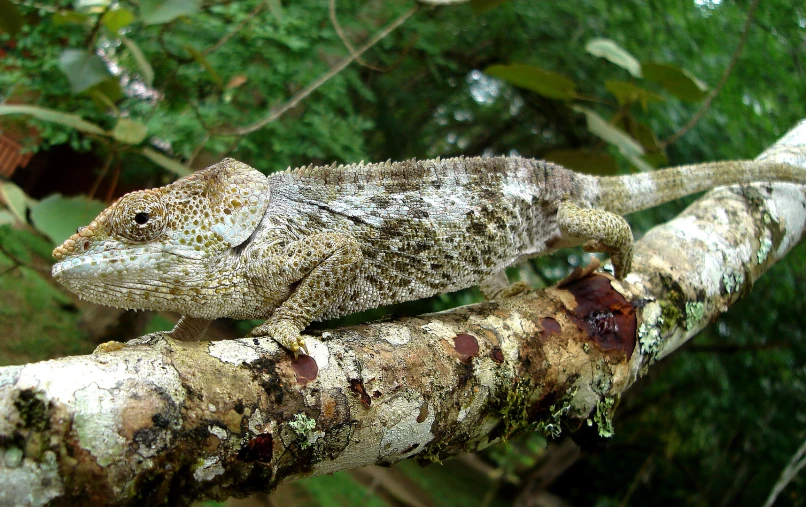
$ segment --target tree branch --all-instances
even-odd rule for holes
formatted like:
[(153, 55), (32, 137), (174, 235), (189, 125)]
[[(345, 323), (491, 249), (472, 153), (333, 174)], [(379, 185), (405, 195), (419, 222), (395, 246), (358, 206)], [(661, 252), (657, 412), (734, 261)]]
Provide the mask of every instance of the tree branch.
[[(283, 482), (370, 464), (389, 464), (412, 457), (424, 462), (438, 461), (461, 451), (475, 451), (529, 427), (552, 437), (566, 431), (595, 431), (601, 436), (612, 434), (611, 417), (620, 396), (657, 359), (671, 353), (751, 288), (753, 281), (800, 240), (806, 227), (806, 187), (789, 184), (759, 184), (712, 191), (673, 221), (651, 230), (636, 246), (636, 270), (621, 283), (601, 274), (542, 291), (528, 291), (516, 297), (468, 306), (441, 313), (325, 331), (306, 338), (311, 354), (294, 361), (270, 339), (244, 339), (192, 343), (163, 340), (110, 353), (0, 368), (0, 504), (97, 504), (138, 505), (165, 502), (179, 506), (203, 497), (219, 498), (270, 489)], [(759, 157), (806, 167), (806, 121)]]

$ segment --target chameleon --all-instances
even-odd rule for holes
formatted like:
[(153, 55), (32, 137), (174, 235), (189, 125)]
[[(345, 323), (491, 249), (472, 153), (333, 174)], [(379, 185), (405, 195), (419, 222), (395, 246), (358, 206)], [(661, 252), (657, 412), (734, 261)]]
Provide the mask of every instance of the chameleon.
[(578, 173), (546, 161), (518, 157), (458, 158), (292, 168), (268, 175), (230, 158), (159, 188), (136, 191), (124, 195), (54, 250), (53, 277), (85, 300), (123, 308), (177, 311), (182, 317), (168, 336), (182, 340), (199, 340), (212, 320), (224, 317), (267, 320), (248, 334), (253, 337), (271, 337), (295, 355), (307, 350), (302, 332), (311, 322), (478, 285), (489, 299), (508, 293), (507, 266), (566, 247), (584, 245), (587, 250), (609, 253), (616, 279), (623, 279), (632, 267), (633, 235), (624, 215), (720, 185), (766, 181), (806, 182), (806, 172), (786, 164), (743, 161), (715, 162), (619, 176), (596, 176)]

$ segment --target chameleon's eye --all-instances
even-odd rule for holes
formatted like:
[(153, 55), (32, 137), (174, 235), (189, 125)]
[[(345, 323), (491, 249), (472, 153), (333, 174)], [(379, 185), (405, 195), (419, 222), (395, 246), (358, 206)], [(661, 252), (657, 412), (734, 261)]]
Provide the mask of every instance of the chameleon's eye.
[(160, 237), (165, 227), (167, 211), (159, 194), (151, 191), (141, 191), (128, 194), (120, 199), (115, 205), (114, 211), (110, 218), (113, 233), (134, 242), (147, 242), (152, 241)]

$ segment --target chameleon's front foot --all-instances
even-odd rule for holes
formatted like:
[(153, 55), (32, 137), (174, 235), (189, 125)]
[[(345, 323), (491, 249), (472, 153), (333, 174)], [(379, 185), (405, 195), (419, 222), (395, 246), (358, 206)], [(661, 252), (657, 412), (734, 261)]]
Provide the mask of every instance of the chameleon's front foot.
[(293, 353), (295, 359), (297, 359), (301, 350), (308, 355), (308, 350), (299, 327), (289, 320), (281, 319), (276, 320), (270, 320), (252, 330), (249, 334), (249, 337), (261, 337), (268, 336), (276, 341), (283, 347)]

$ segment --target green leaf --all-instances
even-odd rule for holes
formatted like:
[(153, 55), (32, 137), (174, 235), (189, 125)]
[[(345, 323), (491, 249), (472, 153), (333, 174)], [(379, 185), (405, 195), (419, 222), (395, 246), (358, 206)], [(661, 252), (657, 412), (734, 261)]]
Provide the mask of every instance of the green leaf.
[(140, 153), (162, 167), (176, 175), (182, 177), (191, 174), (192, 171), (178, 162), (150, 148), (143, 148)]
[(49, 109), (26, 105), (22, 105), (0, 104), (0, 116), (14, 114), (25, 114), (41, 120), (59, 124), (70, 127), (83, 132), (101, 135), (107, 134), (102, 128), (93, 123), (83, 120), (80, 116)]
[(124, 36), (120, 36), (122, 41), (132, 54), (139, 68), (142, 79), (145, 84), (150, 87), (153, 86), (154, 74), (153, 68), (137, 44), (132, 40)]
[(605, 88), (615, 96), (620, 104), (624, 105), (628, 105), (635, 102), (640, 102), (646, 111), (649, 102), (656, 101), (664, 101), (665, 99), (661, 96), (637, 86), (630, 82), (609, 80), (605, 82)]
[(2, 181), (0, 184), (0, 202), (4, 203), (10, 212), (16, 219), (22, 223), (27, 223), (26, 212), (28, 198), (22, 189), (13, 183), (8, 181)]
[(223, 88), (224, 84), (221, 78), (203, 54), (199, 51), (190, 45), (186, 44), (184, 47), (191, 55), (194, 60), (198, 63), (204, 67), (212, 81), (216, 83), (220, 88)]
[(60, 11), (53, 14), (52, 19), (54, 26), (60, 26), (72, 24), (82, 24), (86, 22), (88, 18), (85, 14), (75, 11)]
[(124, 94), (118, 79), (114, 77), (112, 77), (101, 82), (88, 89), (87, 91), (91, 96), (97, 93), (104, 95), (107, 100), (114, 103), (123, 98)]
[(80, 49), (65, 49), (59, 58), (59, 66), (62, 71), (67, 77), (71, 87), (71, 91), (75, 94), (82, 92), (112, 76), (108, 70), (105, 63), (99, 56)]
[(19, 32), (23, 25), (24, 19), (15, 6), (8, 0), (0, 0), (0, 30), (7, 32), (12, 36), (14, 36)]
[(102, 202), (90, 199), (85, 196), (65, 197), (59, 194), (54, 194), (44, 199), (31, 208), (31, 218), (36, 228), (47, 236), (55, 243), (59, 243), (75, 233), (77, 228), (88, 224), (107, 206)]
[(633, 118), (630, 117), (629, 127), (625, 129), (628, 133), (642, 145), (648, 151), (654, 151), (660, 149), (659, 141), (654, 131), (647, 125), (637, 121)]
[(535, 66), (524, 64), (511, 64), (509, 65), (494, 65), (487, 67), (484, 72), (489, 75), (503, 80), (515, 86), (533, 91), (545, 97), (554, 99), (569, 100), (576, 97), (576, 90), (575, 83), (564, 75)]
[(641, 144), (622, 130), (610, 124), (595, 112), (585, 107), (573, 105), (572, 110), (585, 114), (589, 131), (607, 142), (617, 147), (622, 154), (634, 165), (643, 171), (647, 171), (653, 169), (647, 163), (640, 158), (645, 151)]
[(14, 215), (13, 215), (8, 211), (0, 209), (0, 226), (5, 225), (12, 224), (16, 222)]
[(201, 9), (202, 0), (141, 0), (140, 5), (140, 13), (143, 20), (146, 24), (160, 24), (167, 23), (181, 16), (190, 16), (196, 13)]
[(134, 20), (134, 14), (130, 11), (124, 8), (119, 8), (117, 9), (109, 10), (105, 12), (101, 19), (101, 21), (104, 26), (111, 34), (115, 35), (123, 28), (131, 24)]
[(694, 102), (702, 100), (706, 95), (708, 88), (709, 87), (685, 70), (671, 65), (649, 62), (645, 62), (642, 66), (645, 78), (657, 83), (673, 95), (679, 99)]
[(557, 149), (545, 153), (541, 158), (561, 165), (568, 168), (590, 174), (605, 175), (609, 175), (616, 174), (618, 167), (615, 158), (608, 153), (604, 152), (593, 152), (586, 150)]
[(642, 70), (641, 65), (637, 59), (627, 51), (621, 47), (613, 40), (604, 38), (596, 38), (589, 41), (585, 48), (587, 52), (595, 56), (603, 58), (623, 68), (636, 78), (642, 77)]
[(126, 118), (119, 118), (117, 123), (112, 132), (112, 136), (117, 140), (124, 143), (133, 145), (140, 144), (147, 137), (148, 133), (147, 126), (139, 122)]

